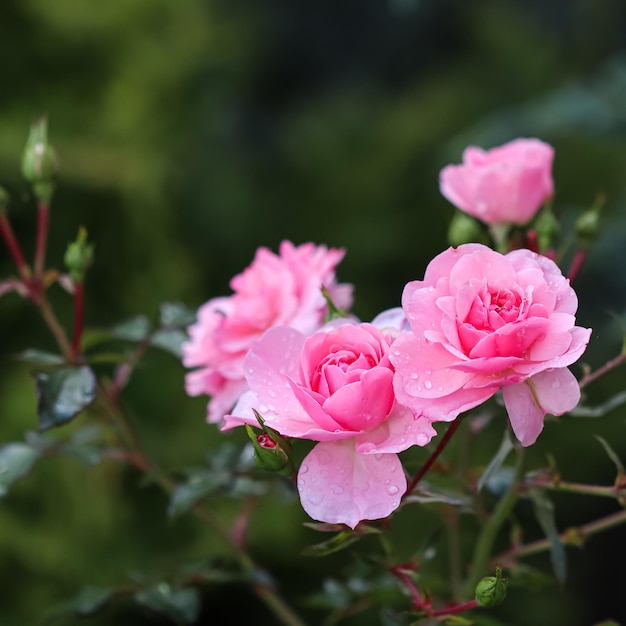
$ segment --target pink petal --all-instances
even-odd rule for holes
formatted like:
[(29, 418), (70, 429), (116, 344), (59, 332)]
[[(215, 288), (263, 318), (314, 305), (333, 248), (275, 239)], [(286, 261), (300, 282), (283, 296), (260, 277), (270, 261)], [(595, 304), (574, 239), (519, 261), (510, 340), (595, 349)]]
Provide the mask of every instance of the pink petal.
[(406, 333), (399, 336), (392, 345), (390, 349), (389, 357), (396, 370), (394, 381), (395, 388), (402, 387), (407, 395), (422, 398), (440, 398), (456, 391), (471, 380), (473, 375), (451, 368), (458, 363), (458, 358), (453, 356), (443, 347), (439, 344), (432, 344), (421, 337), (410, 333)]
[(407, 406), (417, 415), (423, 415), (433, 421), (452, 421), (460, 414), (475, 407), (484, 402), (497, 392), (497, 387), (489, 387), (460, 389), (443, 397), (429, 398), (417, 397), (409, 395), (404, 391), (400, 380), (397, 385), (394, 378), (394, 386), (397, 401)]
[(436, 432), (432, 425), (432, 421), (426, 417), (415, 417), (412, 411), (397, 402), (388, 418), (375, 429), (356, 436), (356, 449), (359, 454), (374, 454), (396, 452), (400, 452), (414, 445), (423, 446), (428, 444)]
[(544, 371), (533, 376), (526, 382), (534, 389), (534, 394), (542, 408), (547, 413), (558, 416), (572, 410), (578, 403), (580, 399), (580, 388), (577, 379), (567, 367)]
[(533, 444), (543, 428), (543, 422), (545, 414), (561, 415), (575, 407), (580, 399), (580, 390), (578, 382), (572, 373), (566, 367), (538, 373), (522, 383), (508, 386), (503, 388), (503, 394), (504, 400), (514, 433), (524, 446)]
[(317, 444), (304, 460), (298, 473), (297, 483), (302, 505), (307, 514), (315, 520), (330, 523), (342, 523), (354, 529), (360, 521), (385, 518), (399, 506), (400, 499), (406, 490), (407, 482), (400, 461), (396, 454), (361, 455), (356, 452), (353, 439), (334, 442), (325, 442)]
[(512, 428), (518, 440), (525, 446), (533, 445), (543, 428), (543, 422), (545, 411), (538, 405), (530, 387), (526, 382), (522, 382), (504, 387), (502, 391), (504, 401), (509, 417)]
[(360, 381), (343, 386), (324, 402), (323, 410), (344, 428), (352, 431), (369, 430), (378, 426), (389, 414), (395, 402), (393, 390), (393, 371), (387, 368), (377, 367), (362, 373)]

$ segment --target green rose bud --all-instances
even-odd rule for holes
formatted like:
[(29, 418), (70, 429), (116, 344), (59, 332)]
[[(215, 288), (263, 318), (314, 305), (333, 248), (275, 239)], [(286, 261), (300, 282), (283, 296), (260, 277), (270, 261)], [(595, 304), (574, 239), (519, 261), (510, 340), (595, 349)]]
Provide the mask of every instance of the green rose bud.
[(596, 205), (582, 214), (577, 220), (575, 226), (576, 233), (583, 247), (588, 247), (597, 239), (600, 229), (600, 206)]
[(64, 261), (68, 269), (70, 274), (75, 281), (79, 282), (83, 281), (87, 270), (92, 263), (93, 259), (93, 254), (94, 246), (87, 244), (87, 231), (82, 227), (78, 231), (77, 240), (69, 244), (65, 252)]
[(267, 471), (277, 472), (289, 476), (294, 473), (294, 465), (291, 456), (291, 444), (286, 440), (276, 431), (266, 426), (263, 419), (257, 411), (254, 411), (256, 417), (263, 432), (258, 435), (247, 423), (245, 426), (246, 431), (254, 447), (254, 456), (257, 466)]
[(550, 248), (554, 239), (558, 232), (559, 228), (558, 220), (554, 214), (550, 205), (546, 205), (535, 221), (535, 229), (537, 233), (537, 237), (540, 251)]
[(507, 584), (507, 580), (502, 577), (502, 567), (496, 566), (496, 576), (485, 577), (477, 584), (475, 592), (475, 598), (478, 606), (485, 607), (495, 607), (502, 603), (506, 596)]
[(456, 211), (448, 228), (447, 238), (450, 245), (454, 247), (467, 243), (480, 242), (485, 241), (485, 234), (480, 224), (477, 220), (466, 213), (460, 211)]
[(52, 196), (57, 165), (56, 157), (53, 147), (48, 143), (47, 134), (47, 119), (43, 116), (32, 125), (24, 150), (22, 160), (22, 172), (24, 176), (33, 186), (34, 192), (39, 201), (48, 203)]

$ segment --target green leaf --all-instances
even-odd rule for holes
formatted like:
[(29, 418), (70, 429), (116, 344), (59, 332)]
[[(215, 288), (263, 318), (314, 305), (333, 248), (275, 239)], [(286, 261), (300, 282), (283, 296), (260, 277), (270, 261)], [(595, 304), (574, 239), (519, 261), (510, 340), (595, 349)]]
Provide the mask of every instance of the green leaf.
[(70, 421), (88, 406), (94, 400), (96, 388), (96, 379), (90, 368), (86, 366), (61, 368), (50, 372), (35, 372), (35, 376), (38, 401), (39, 431), (43, 431), (61, 425)]
[(499, 471), (509, 454), (514, 448), (510, 435), (507, 430), (501, 444), (498, 450), (479, 479), (477, 486), (477, 492), (480, 492), (485, 484)]
[(567, 570), (566, 552), (556, 525), (554, 515), (554, 507), (552, 502), (548, 497), (544, 490), (534, 489), (530, 489), (529, 494), (534, 504), (535, 515), (546, 536), (550, 543), (550, 553), (553, 570), (556, 578), (560, 584), (564, 584), (566, 578)]
[(451, 615), (446, 617), (443, 623), (447, 626), (473, 626), (475, 622), (464, 617), (459, 615)]
[(619, 457), (604, 438), (596, 435), (596, 439), (601, 443), (610, 459), (614, 464), (616, 468), (617, 474), (615, 484), (620, 484), (623, 480), (625, 473), (624, 467)]
[(61, 365), (65, 362), (61, 355), (35, 349), (27, 349), (16, 355), (16, 359), (29, 364), (40, 366), (57, 365)]
[(55, 614), (62, 613), (73, 613), (77, 615), (84, 616), (92, 615), (103, 609), (115, 594), (114, 589), (91, 587), (84, 587), (74, 599), (58, 607), (54, 611)]
[(172, 493), (170, 503), (167, 511), (169, 516), (176, 516), (187, 512), (199, 501), (203, 498), (221, 489), (226, 487), (230, 480), (230, 475), (223, 472), (215, 472), (208, 470), (202, 470), (191, 474), (187, 482), (176, 486)]
[(349, 530), (343, 530), (330, 539), (308, 547), (302, 551), (302, 556), (312, 556), (319, 557), (328, 555), (344, 549), (359, 540), (364, 536), (368, 534), (380, 533), (379, 530), (373, 527), (364, 525), (365, 526), (359, 526), (357, 530), (353, 531)]
[(180, 329), (172, 329), (170, 330), (158, 330), (150, 337), (150, 343), (153, 347), (157, 347), (170, 353), (179, 358), (182, 358), (182, 345), (188, 338), (186, 334)]
[(183, 304), (178, 302), (165, 302), (160, 305), (160, 323), (162, 327), (173, 329), (174, 328), (185, 328), (196, 321), (196, 312)]
[(11, 443), (0, 447), (0, 497), (6, 496), (9, 488), (15, 481), (29, 473), (34, 463), (39, 456), (39, 452), (35, 448), (23, 443)]
[(191, 588), (177, 589), (172, 587), (167, 583), (163, 582), (140, 591), (136, 593), (134, 599), (137, 604), (144, 606), (169, 617), (174, 620), (177, 624), (192, 624), (196, 619), (199, 613), (200, 606), (199, 595), (197, 590)]
[(150, 334), (151, 328), (150, 323), (147, 317), (143, 315), (139, 315), (124, 321), (118, 324), (111, 329), (111, 333), (115, 338), (137, 342), (147, 340)]

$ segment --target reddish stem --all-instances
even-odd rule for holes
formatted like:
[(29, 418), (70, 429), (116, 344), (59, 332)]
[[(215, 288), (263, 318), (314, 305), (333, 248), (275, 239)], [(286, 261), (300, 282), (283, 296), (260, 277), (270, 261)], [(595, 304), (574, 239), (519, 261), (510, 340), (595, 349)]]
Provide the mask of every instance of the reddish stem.
[(37, 233), (34, 266), (34, 273), (36, 278), (40, 279), (43, 275), (45, 264), (46, 249), (48, 236), (49, 210), (49, 204), (41, 201), (38, 205), (38, 216)]
[(405, 496), (409, 495), (415, 488), (434, 463), (438, 457), (445, 448), (454, 434), (461, 424), (461, 419), (458, 418), (449, 424), (450, 425), (434, 450), (424, 464), (409, 483)]
[(539, 249), (538, 239), (536, 230), (531, 229), (527, 231), (526, 238), (526, 242), (527, 248), (533, 252), (538, 253)]
[(0, 215), (0, 234), (4, 240), (6, 245), (13, 260), (22, 279), (27, 280), (29, 277), (29, 269), (13, 231), (10, 223), (6, 215)]
[(569, 269), (567, 278), (569, 279), (570, 283), (572, 283), (578, 274), (585, 260), (586, 256), (586, 251), (582, 250), (578, 250), (575, 254)]
[(626, 352), (622, 352), (617, 356), (609, 361), (604, 365), (596, 370), (584, 376), (579, 382), (579, 386), (581, 389), (616, 367), (623, 363), (626, 359)]
[(427, 603), (419, 591), (411, 578), (405, 569), (405, 566), (395, 566), (391, 569), (391, 573), (403, 583), (407, 588), (410, 594), (412, 601), (412, 608), (417, 611), (430, 611), (430, 603)]
[(476, 608), (478, 606), (476, 600), (472, 600), (467, 602), (436, 610), (429, 611), (429, 616), (442, 616), (456, 614), (469, 610)]
[(74, 356), (77, 357), (81, 354), (81, 340), (83, 331), (84, 311), (84, 283), (80, 281), (75, 282), (74, 305), (74, 323), (72, 341), (72, 351)]

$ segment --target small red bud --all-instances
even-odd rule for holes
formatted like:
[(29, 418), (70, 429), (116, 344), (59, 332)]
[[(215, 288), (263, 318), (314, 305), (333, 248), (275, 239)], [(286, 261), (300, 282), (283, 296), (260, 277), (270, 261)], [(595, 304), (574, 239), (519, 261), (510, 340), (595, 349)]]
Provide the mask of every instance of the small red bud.
[(265, 449), (275, 449), (277, 445), (276, 441), (274, 441), (267, 433), (263, 433), (257, 436), (257, 442), (259, 446)]

